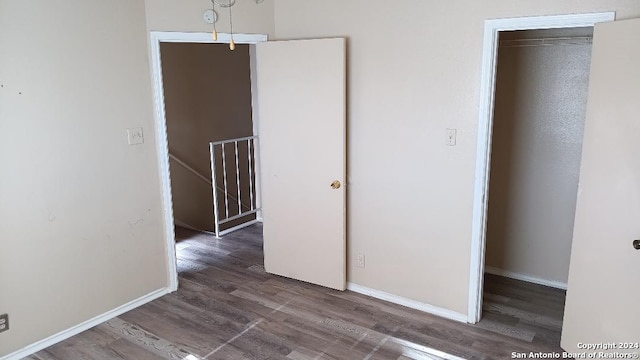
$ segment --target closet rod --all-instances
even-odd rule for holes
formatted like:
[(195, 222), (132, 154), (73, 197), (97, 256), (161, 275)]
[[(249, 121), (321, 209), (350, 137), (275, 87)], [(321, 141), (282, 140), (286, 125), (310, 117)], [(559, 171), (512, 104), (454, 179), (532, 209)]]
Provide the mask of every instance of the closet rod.
[(560, 45), (577, 45), (592, 44), (592, 36), (585, 36), (583, 37), (554, 37), (542, 38), (520, 39), (510, 39), (500, 40), (500, 46), (511, 47), (543, 46)]

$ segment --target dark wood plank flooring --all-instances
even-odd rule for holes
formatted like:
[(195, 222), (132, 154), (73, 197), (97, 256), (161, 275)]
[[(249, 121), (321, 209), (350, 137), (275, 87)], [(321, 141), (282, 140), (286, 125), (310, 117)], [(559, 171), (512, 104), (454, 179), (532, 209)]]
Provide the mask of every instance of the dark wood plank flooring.
[(29, 360), (124, 359), (177, 359), (186, 360), (209, 359), (440, 359), (444, 358), (487, 359), (510, 359), (512, 352), (559, 351), (559, 333), (564, 297), (563, 291), (487, 275), (484, 320), (473, 326), (451, 321), (348, 291), (340, 292), (268, 274), (263, 269), (261, 225), (255, 225), (220, 239), (183, 229), (177, 229), (180, 286), (179, 290), (30, 356)]
[(483, 319), (476, 326), (538, 345), (543, 349), (549, 351), (562, 351), (559, 347), (566, 291), (489, 274), (485, 274), (484, 300), (483, 307)]

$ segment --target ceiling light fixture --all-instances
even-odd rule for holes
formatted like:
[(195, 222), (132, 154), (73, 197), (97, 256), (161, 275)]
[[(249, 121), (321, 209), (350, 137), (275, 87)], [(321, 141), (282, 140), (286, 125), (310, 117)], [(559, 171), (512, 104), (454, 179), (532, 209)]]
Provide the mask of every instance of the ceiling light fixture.
[[(232, 7), (236, 4), (236, 0), (211, 0), (212, 4), (212, 9), (205, 12), (205, 20), (213, 24), (212, 37), (213, 41), (218, 41), (218, 35), (216, 27), (217, 18), (217, 14), (215, 11), (215, 7), (218, 6), (221, 8), (227, 8), (229, 12), (230, 41), (229, 46), (231, 51), (235, 50), (235, 44), (233, 36), (233, 24)], [(261, 3), (265, 0), (252, 0), (257, 4)]]

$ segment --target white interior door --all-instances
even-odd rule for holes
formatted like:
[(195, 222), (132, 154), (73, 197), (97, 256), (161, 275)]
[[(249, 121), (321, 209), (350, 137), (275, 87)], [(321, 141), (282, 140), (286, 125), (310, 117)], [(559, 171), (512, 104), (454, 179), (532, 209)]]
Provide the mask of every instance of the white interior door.
[(595, 26), (588, 102), (570, 267), (561, 346), (569, 352), (585, 352), (577, 344), (620, 343), (633, 343), (632, 349), (615, 349), (611, 351), (640, 353), (637, 347), (640, 340), (640, 290), (637, 279), (640, 274), (640, 252), (633, 247), (632, 241), (640, 238), (640, 18), (599, 24)]
[(345, 39), (322, 39), (316, 40), (278, 41), (257, 44), (256, 55), (258, 125), (260, 140), (261, 184), (265, 268), (267, 272), (341, 290), (345, 290), (346, 278), (345, 204), (345, 74)]

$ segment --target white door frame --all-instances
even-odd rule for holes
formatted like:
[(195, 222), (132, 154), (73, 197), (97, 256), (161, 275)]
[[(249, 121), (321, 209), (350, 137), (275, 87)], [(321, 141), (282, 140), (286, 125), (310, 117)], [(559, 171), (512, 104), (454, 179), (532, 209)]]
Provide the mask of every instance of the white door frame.
[[(170, 291), (176, 291), (178, 287), (178, 281), (177, 264), (175, 248), (175, 238), (173, 208), (169, 164), (169, 154), (166, 122), (165, 103), (160, 48), (160, 44), (164, 42), (179, 43), (229, 43), (231, 39), (231, 34), (219, 33), (217, 41), (213, 41), (211, 33), (182, 32), (169, 32), (151, 31), (150, 36), (150, 44), (151, 66), (153, 81), (153, 86), (157, 158), (161, 179), (163, 212), (164, 218), (168, 278)], [(267, 41), (267, 35), (259, 34), (233, 34), (233, 39), (236, 44), (254, 44)]]
[(468, 323), (475, 324), (480, 320), (482, 309), (483, 284), (484, 278), (486, 238), (486, 227), (488, 204), (492, 133), (499, 32), (504, 31), (586, 27), (591, 27), (600, 22), (613, 21), (615, 17), (615, 12), (596, 13), (493, 19), (485, 21), (480, 98), (474, 194), (470, 268), (468, 314)]

